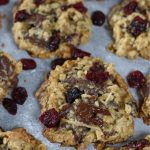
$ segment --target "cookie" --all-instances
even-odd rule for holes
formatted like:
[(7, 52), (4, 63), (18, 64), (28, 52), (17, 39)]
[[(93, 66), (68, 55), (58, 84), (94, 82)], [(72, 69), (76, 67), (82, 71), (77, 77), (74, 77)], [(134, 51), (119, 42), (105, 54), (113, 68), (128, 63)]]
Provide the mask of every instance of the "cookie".
[(35, 94), (40, 103), (41, 107), (41, 113), (40, 120), (45, 126), (43, 133), (51, 142), (57, 142), (63, 145), (68, 146), (73, 146), (77, 147), (82, 150), (90, 143), (97, 143), (101, 142), (110, 143), (115, 143), (120, 142), (125, 140), (133, 134), (134, 124), (133, 119), (136, 114), (136, 109), (135, 104), (126, 84), (119, 74), (114, 70), (114, 66), (112, 64), (108, 64), (97, 58), (88, 57), (80, 58), (76, 60), (69, 60), (64, 63), (63, 66), (56, 66), (55, 70), (51, 71), (50, 75)]
[(109, 15), (109, 21), (110, 27), (112, 30), (113, 37), (113, 41), (109, 46), (109, 50), (119, 56), (126, 57), (130, 59), (134, 59), (140, 56), (146, 59), (150, 60), (150, 25), (149, 27), (150, 19), (150, 11), (149, 7), (150, 5), (150, 1), (148, 0), (123, 0), (121, 3), (116, 5), (111, 11)]
[(3, 150), (47, 150), (46, 146), (43, 145), (40, 141), (36, 139), (31, 135), (28, 133), (27, 132), (25, 129), (21, 128), (16, 128), (18, 129), (13, 129), (15, 130), (5, 132), (0, 130), (0, 149)]
[(19, 48), (23, 49), (30, 53), (33, 57), (47, 58), (53, 56), (61, 57), (66, 58), (70, 57), (71, 50), (70, 45), (75, 45), (75, 46), (86, 43), (89, 41), (91, 33), (91, 22), (90, 18), (87, 13), (87, 9), (84, 5), (82, 0), (44, 0), (40, 1), (36, 0), (22, 0), (14, 7), (13, 12), (14, 23), (13, 26), (13, 33), (15, 41)]
[(146, 83), (142, 89), (140, 91), (142, 96), (144, 100), (140, 110), (140, 115), (143, 119), (144, 123), (147, 123), (145, 124), (150, 125), (150, 73), (147, 77), (147, 79)]
[(16, 87), (18, 82), (18, 76), (22, 69), (22, 63), (18, 61), (17, 61), (12, 57), (8, 54), (4, 52), (0, 51), (0, 102), (4, 99), (6, 95), (7, 96), (9, 90), (12, 88)]
[[(134, 141), (130, 142), (127, 144), (119, 148), (104, 148), (103, 150), (149, 150), (150, 148), (150, 135), (147, 136), (143, 139), (137, 140), (139, 141)], [(101, 150), (102, 149), (99, 149), (97, 150)]]

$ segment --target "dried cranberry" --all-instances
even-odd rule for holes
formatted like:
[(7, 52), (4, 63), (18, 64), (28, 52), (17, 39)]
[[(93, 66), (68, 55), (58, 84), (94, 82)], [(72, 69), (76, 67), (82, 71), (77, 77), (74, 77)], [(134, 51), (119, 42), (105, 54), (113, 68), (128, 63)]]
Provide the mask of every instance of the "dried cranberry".
[(0, 5), (5, 5), (10, 2), (8, 1), (10, 0), (0, 0)]
[(148, 140), (144, 139), (142, 139), (142, 140), (130, 142), (130, 143), (126, 145), (128, 148), (135, 148), (136, 150), (140, 150), (144, 148), (145, 147), (149, 146), (150, 144)]
[(82, 58), (85, 56), (90, 56), (91, 54), (82, 50), (75, 47), (72, 47), (72, 56), (70, 56), (74, 59), (79, 58), (77, 57)]
[(66, 102), (71, 104), (72, 103), (76, 100), (74, 99), (80, 98), (82, 93), (77, 87), (73, 87), (75, 88), (69, 88), (71, 89), (67, 90), (66, 97)]
[(87, 9), (82, 2), (77, 2), (79, 3), (69, 5), (65, 5), (60, 8), (62, 9), (60, 10), (65, 11), (70, 8), (73, 8), (77, 10), (82, 13), (86, 13), (87, 11)]
[(36, 68), (36, 62), (32, 59), (22, 58), (24, 59), (21, 59), (22, 64), (23, 66), (23, 70), (31, 70)]
[(137, 70), (135, 71), (134, 71), (128, 74), (130, 75), (127, 76), (127, 80), (130, 87), (135, 88), (140, 88), (144, 86), (146, 81), (145, 77), (144, 77), (143, 73)]
[(55, 51), (59, 48), (60, 40), (60, 33), (58, 31), (54, 31), (52, 36), (50, 38), (48, 44), (48, 49), (51, 51)]
[(4, 108), (12, 115), (16, 115), (17, 111), (17, 105), (13, 100), (8, 98), (4, 98), (3, 102), (2, 103)]
[(146, 21), (148, 20), (145, 20), (138, 16), (136, 16), (133, 20), (128, 28), (128, 32), (131, 34), (135, 37), (139, 36), (141, 33), (146, 31), (148, 22)]
[(44, 0), (35, 0), (35, 4), (38, 6), (44, 3), (46, 1)]
[(107, 81), (110, 76), (108, 72), (105, 72), (105, 69), (103, 65), (99, 62), (97, 62), (93, 63), (93, 64), (90, 68), (86, 75), (86, 78), (89, 80), (99, 84), (103, 85), (103, 83)]
[(51, 128), (55, 127), (59, 124), (60, 118), (59, 113), (53, 108), (49, 110), (42, 114), (39, 119), (40, 119), (40, 120), (47, 128)]
[(58, 64), (59, 66), (63, 65), (66, 60), (67, 59), (59, 58), (57, 59), (56, 59), (51, 62), (51, 68), (54, 70)]
[(82, 13), (86, 13), (87, 12), (87, 8), (84, 6), (82, 2), (78, 2), (78, 3), (71, 5), (71, 6), (77, 10)]
[(123, 9), (124, 13), (126, 16), (132, 14), (134, 11), (135, 13), (136, 7), (137, 9), (138, 3), (136, 1), (132, 1), (125, 6), (124, 7)]
[(21, 10), (17, 12), (15, 18), (15, 22), (19, 21), (20, 22), (27, 20), (30, 16), (30, 14), (25, 11), (27, 10)]
[(96, 63), (93, 63), (92, 67), (90, 67), (90, 71), (94, 72), (98, 71), (102, 71), (102, 73), (105, 69), (103, 65), (98, 62), (94, 62)]
[(23, 87), (18, 87), (14, 89), (12, 93), (12, 97), (14, 101), (18, 104), (23, 105), (26, 100), (28, 96), (26, 89)]
[(101, 11), (97, 11), (93, 12), (93, 13), (91, 17), (93, 24), (98, 26), (102, 26), (104, 24), (105, 20), (105, 16), (103, 12)]
[(107, 81), (109, 77), (109, 73), (108, 72), (104, 72), (98, 71), (96, 72), (90, 71), (86, 74), (86, 78), (89, 80), (99, 84), (103, 85), (103, 83)]

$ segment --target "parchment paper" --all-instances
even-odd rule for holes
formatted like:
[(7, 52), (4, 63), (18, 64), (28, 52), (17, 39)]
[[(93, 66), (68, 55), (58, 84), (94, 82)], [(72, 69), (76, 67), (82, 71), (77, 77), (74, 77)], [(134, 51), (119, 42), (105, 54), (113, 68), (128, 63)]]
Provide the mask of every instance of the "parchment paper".
[[(36, 57), (37, 67), (34, 71), (23, 71), (20, 76), (19, 85), (23, 86), (27, 89), (29, 97), (23, 106), (18, 106), (18, 112), (16, 116), (13, 116), (7, 113), (7, 112), (0, 104), (0, 126), (6, 130), (10, 130), (17, 127), (22, 127), (26, 128), (28, 132), (29, 132), (37, 138), (41, 140), (45, 144), (46, 144), (49, 150), (70, 150), (74, 148), (61, 148), (59, 144), (54, 144), (50, 143), (47, 139), (42, 136), (42, 126), (38, 119), (40, 112), (39, 104), (34, 96), (35, 92), (40, 85), (44, 81), (44, 77), (50, 69), (50, 63), (52, 59), (45, 60), (37, 59)], [(107, 51), (106, 48), (107, 44), (111, 41), (111, 35), (107, 28), (107, 20), (104, 26), (100, 27), (93, 26), (93, 32), (91, 40), (87, 45), (81, 46), (81, 48), (92, 53), (93, 56), (100, 57), (106, 61), (112, 63), (116, 64), (116, 70), (125, 78), (129, 72), (136, 69), (141, 70), (146, 75), (150, 70), (150, 61), (147, 61), (141, 58), (134, 60), (129, 60), (125, 58), (121, 58)], [(0, 33), (0, 45), (3, 43), (5, 44), (5, 47), (0, 46), (1, 51), (2, 50), (6, 51), (17, 59), (24, 58), (30, 58), (30, 56), (24, 51), (19, 50), (16, 46), (13, 40), (11, 29), (12, 25), (12, 9), (14, 4), (16, 0), (10, 0), (9, 4), (4, 6), (0, 6), (0, 12), (5, 15), (3, 22), (3, 27)], [(120, 0), (107, 0), (101, 1), (89, 0), (85, 0), (85, 3), (88, 8), (90, 13), (96, 10), (101, 10), (107, 15), (111, 7)], [(144, 125), (141, 119), (135, 119), (135, 133), (133, 139), (143, 137), (149, 133), (150, 135), (150, 126)], [(132, 92), (135, 99), (139, 99), (134, 90), (128, 89)], [(94, 149), (92, 145), (88, 146), (88, 150), (92, 150)]]

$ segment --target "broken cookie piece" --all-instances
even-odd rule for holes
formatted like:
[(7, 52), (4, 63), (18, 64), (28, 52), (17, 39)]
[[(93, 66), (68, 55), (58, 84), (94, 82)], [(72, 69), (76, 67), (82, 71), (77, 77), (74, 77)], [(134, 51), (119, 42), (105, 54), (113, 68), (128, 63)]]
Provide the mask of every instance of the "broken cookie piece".
[(2, 51), (0, 51), (0, 102), (3, 101), (3, 97), (4, 99), (7, 95), (9, 90), (12, 89), (17, 86), (18, 80), (18, 76), (19, 74), (22, 70), (22, 63), (18, 61), (17, 61), (12, 57), (8, 54)]
[(115, 143), (123, 141), (127, 139), (133, 135), (134, 124), (133, 119), (136, 114), (135, 104), (126, 84), (119, 74), (115, 70), (113, 65), (103, 62), (100, 58), (84, 57), (83, 59), (79, 58), (76, 60), (68, 60), (61, 66), (56, 66), (55, 70), (51, 71), (50, 75), (42, 85), (36, 94), (41, 106), (41, 113), (40, 120), (45, 127), (43, 133), (51, 142), (60, 143), (66, 146), (72, 146), (76, 147), (81, 150), (85, 149), (89, 143), (95, 143), (93, 144), (102, 143)]
[(91, 26), (92, 26), (90, 18), (87, 13), (87, 9), (84, 5), (82, 0), (55, 0), (51, 1), (48, 0), (40, 1), (23, 0), (16, 4), (13, 10), (13, 20), (14, 18), (13, 32), (15, 41), (19, 48), (23, 49), (30, 53), (33, 56), (43, 58), (48, 58), (52, 56), (67, 58), (71, 57), (71, 49), (70, 45), (77, 46), (88, 42), (90, 38), (91, 32)]
[(3, 150), (47, 150), (46, 146), (43, 145), (40, 141), (36, 139), (31, 135), (28, 133), (27, 132), (25, 129), (21, 128), (18, 128), (11, 131), (7, 131), (5, 132), (1, 130), (0, 131), (0, 149)]

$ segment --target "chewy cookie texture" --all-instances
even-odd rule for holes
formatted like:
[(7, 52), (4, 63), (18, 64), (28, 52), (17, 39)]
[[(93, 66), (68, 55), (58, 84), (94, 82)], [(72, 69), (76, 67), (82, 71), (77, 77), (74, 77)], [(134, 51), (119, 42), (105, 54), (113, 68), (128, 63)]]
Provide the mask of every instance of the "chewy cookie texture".
[(22, 70), (22, 64), (21, 62), (17, 62), (16, 60), (6, 53), (1, 51), (0, 52), (0, 102), (4, 99), (6, 95), (7, 96), (9, 90), (12, 88), (16, 87), (18, 82), (18, 76), (19, 74)]
[(68, 146), (74, 146), (81, 150), (85, 149), (88, 144), (92, 143), (96, 144), (101, 142), (108, 143), (115, 143), (120, 142), (125, 140), (129, 137), (133, 135), (134, 124), (133, 121), (134, 116), (136, 116), (136, 107), (133, 98), (129, 92), (126, 84), (120, 76), (114, 69), (114, 67), (112, 64), (108, 64), (97, 58), (87, 57), (82, 58), (78, 58), (77, 60), (69, 60), (65, 62), (63, 66), (57, 66), (55, 70), (51, 72), (50, 76), (45, 81), (37, 92), (36, 96), (40, 102), (41, 106), (41, 113), (40, 120), (45, 126), (43, 133), (51, 142), (57, 142), (63, 145)]
[(90, 18), (87, 13), (87, 9), (84, 5), (82, 0), (39, 0), (23, 0), (16, 4), (13, 10), (13, 16), (14, 20), (13, 31), (15, 41), (19, 48), (23, 49), (29, 52), (33, 56), (37, 57), (46, 58), (53, 56), (61, 57), (66, 58), (70, 57), (71, 53), (70, 45), (76, 46), (88, 42), (91, 34), (91, 22)]
[(144, 123), (147, 123), (145, 124), (150, 125), (150, 73), (147, 77), (146, 83), (142, 88), (140, 91), (143, 98), (143, 103), (140, 110), (140, 115), (143, 119)]
[(18, 129), (15, 129), (11, 131), (3, 132), (5, 131), (0, 130), (0, 150), (47, 150), (47, 149), (41, 142), (36, 139), (31, 135), (28, 133), (27, 132), (25, 129), (21, 128), (16, 128)]
[(134, 59), (140, 56), (146, 59), (150, 60), (150, 25), (149, 27), (150, 21), (150, 8), (149, 10), (150, 4), (150, 0), (124, 0), (121, 3), (116, 5), (111, 11), (109, 15), (109, 23), (112, 30), (113, 36), (113, 40), (112, 44), (109, 45), (109, 50), (110, 50), (119, 56), (127, 57), (130, 59)]

